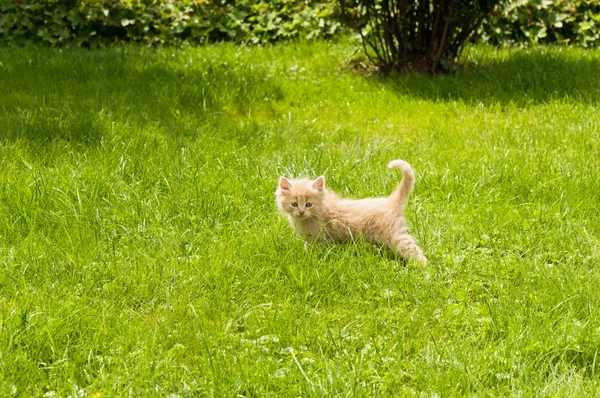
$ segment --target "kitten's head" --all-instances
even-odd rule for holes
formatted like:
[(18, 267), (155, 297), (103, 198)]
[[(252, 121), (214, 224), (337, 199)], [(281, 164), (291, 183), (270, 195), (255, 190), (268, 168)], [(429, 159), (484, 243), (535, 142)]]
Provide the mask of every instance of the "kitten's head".
[(276, 201), (279, 208), (284, 212), (298, 219), (309, 219), (319, 214), (321, 205), (325, 192), (324, 177), (322, 176), (314, 180), (301, 179), (297, 180), (289, 180), (281, 176), (276, 193)]

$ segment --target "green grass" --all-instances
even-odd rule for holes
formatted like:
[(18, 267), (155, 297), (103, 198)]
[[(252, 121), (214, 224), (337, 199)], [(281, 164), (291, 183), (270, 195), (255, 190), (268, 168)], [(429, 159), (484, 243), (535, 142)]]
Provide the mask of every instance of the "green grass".
[[(218, 45), (180, 50), (118, 47), (95, 51), (41, 48), (1, 49), (0, 60), (0, 396), (32, 396), (316, 396), (327, 395), (382, 396), (598, 396), (600, 392), (600, 52), (568, 48), (509, 50), (475, 47), (467, 52), (468, 66), (454, 76), (362, 77), (343, 66), (354, 50), (348, 45), (319, 43), (253, 48)], [(303, 245), (276, 210), (273, 193), (279, 176), (326, 175), (329, 186), (348, 196), (387, 195), (400, 177), (385, 168), (388, 160), (405, 158), (416, 170), (417, 184), (406, 215), (430, 263), (427, 270), (396, 260), (384, 249), (361, 243), (303, 250)]]

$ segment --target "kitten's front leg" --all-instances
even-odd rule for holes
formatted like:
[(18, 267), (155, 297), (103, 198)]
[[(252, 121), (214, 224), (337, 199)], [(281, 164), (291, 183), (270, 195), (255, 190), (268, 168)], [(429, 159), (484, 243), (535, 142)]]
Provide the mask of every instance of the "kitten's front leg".
[(313, 235), (310, 234), (305, 237), (304, 248), (304, 250), (307, 251), (310, 245), (314, 242), (314, 238)]
[(323, 245), (327, 243), (326, 238), (325, 240), (321, 233), (318, 236), (310, 235), (305, 236), (304, 249), (307, 250), (310, 246), (317, 245)]

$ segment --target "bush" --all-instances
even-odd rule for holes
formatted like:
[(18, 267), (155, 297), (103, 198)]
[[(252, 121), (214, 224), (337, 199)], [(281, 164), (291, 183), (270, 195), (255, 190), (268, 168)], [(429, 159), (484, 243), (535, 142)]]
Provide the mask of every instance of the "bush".
[(290, 38), (302, 37), (307, 38), (330, 37), (341, 27), (330, 2), (316, 1), (275, 0), (271, 1), (249, 0), (236, 1), (232, 0), (127, 0), (123, 1), (99, 0), (0, 0), (0, 43), (17, 44), (28, 41), (41, 41), (52, 45), (73, 44), (80, 46), (95, 46), (118, 41), (144, 42), (150, 44), (168, 44), (188, 41), (199, 43), (218, 41), (265, 43)]
[(596, 0), (511, 0), (504, 2), (502, 7), (496, 7), (491, 16), (481, 25), (482, 40), (494, 44), (539, 43), (547, 44), (552, 43), (577, 44), (585, 47), (597, 45), (600, 41), (600, 3)]
[(367, 57), (384, 73), (394, 70), (403, 71), (407, 69), (425, 70), (432, 74), (441, 71), (449, 71), (453, 69), (461, 47), (477, 29), (499, 0), (339, 0), (344, 18), (360, 33)]

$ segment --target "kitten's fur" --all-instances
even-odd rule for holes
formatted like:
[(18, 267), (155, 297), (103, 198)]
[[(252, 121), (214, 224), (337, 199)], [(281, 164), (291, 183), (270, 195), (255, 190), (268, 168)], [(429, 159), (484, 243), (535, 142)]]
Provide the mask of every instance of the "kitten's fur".
[(425, 265), (427, 261), (422, 252), (408, 232), (404, 212), (405, 206), (414, 186), (414, 173), (410, 165), (402, 160), (395, 160), (389, 163), (388, 168), (399, 168), (403, 174), (401, 183), (389, 197), (360, 199), (358, 200), (342, 198), (332, 191), (325, 188), (324, 177), (319, 177), (314, 181), (305, 179), (291, 180), (281, 177), (276, 192), (276, 202), (280, 210), (286, 214), (292, 227), (309, 243), (317, 239), (324, 241), (334, 242), (351, 240), (360, 236), (369, 241), (379, 244), (385, 244), (407, 261), (418, 261)]

